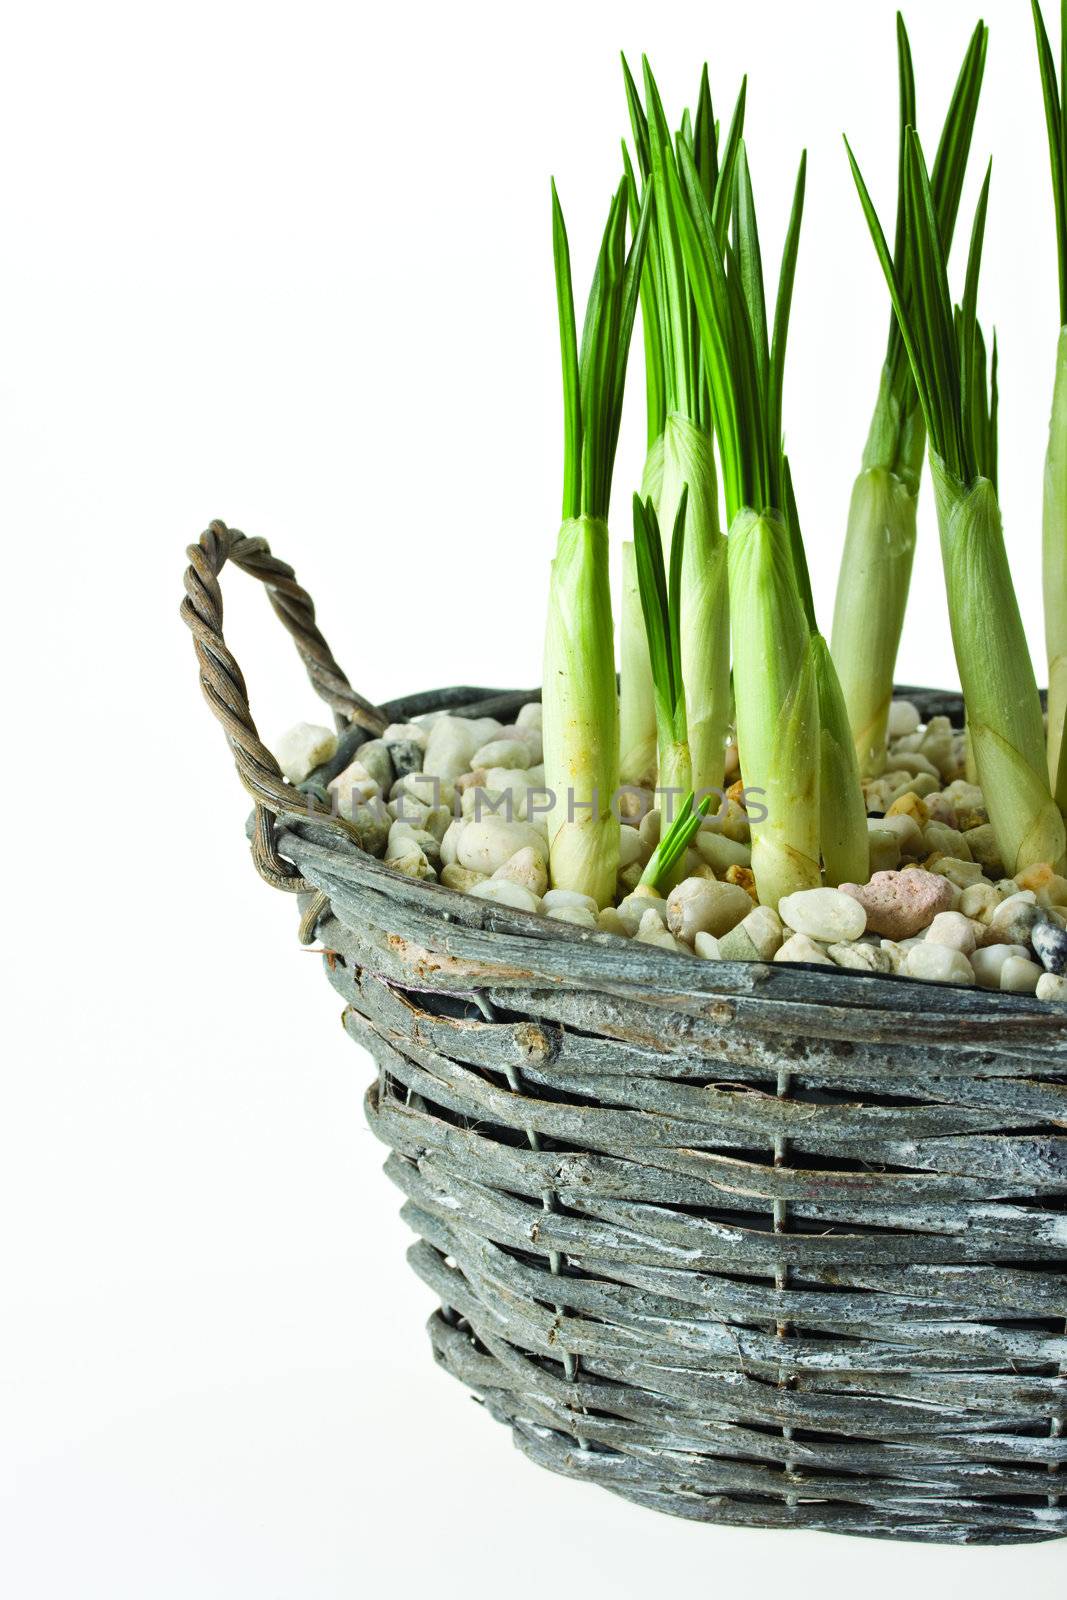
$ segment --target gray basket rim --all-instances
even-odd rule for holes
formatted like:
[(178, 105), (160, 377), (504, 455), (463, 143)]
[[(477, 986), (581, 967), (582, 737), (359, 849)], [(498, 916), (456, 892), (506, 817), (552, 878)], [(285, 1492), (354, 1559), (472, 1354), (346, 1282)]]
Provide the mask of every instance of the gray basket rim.
[[(571, 954), (570, 984), (641, 993), (643, 998), (697, 1002), (756, 996), (763, 1002), (848, 1008), (862, 1031), (881, 1026), (919, 1025), (925, 1037), (945, 1026), (958, 1039), (964, 1027), (968, 1043), (1006, 1045), (1010, 1040), (1067, 1061), (1067, 1009), (1055, 1008), (1032, 997), (805, 964), (702, 961), (585, 930), (532, 913), (477, 900), (438, 883), (413, 880), (389, 868), (349, 839), (305, 816), (283, 812), (278, 815), (278, 849), (328, 900), (354, 886), (377, 903), (380, 929), (400, 928), (411, 913), (485, 933), (497, 941), (504, 966), (519, 961), (535, 975), (542, 965), (547, 983), (560, 983), (558, 954)], [(412, 693), (385, 703), (381, 710), (393, 722), (445, 708), (468, 717), (514, 712), (523, 703), (541, 698), (537, 690), (510, 691), (463, 686)], [(961, 696), (950, 692), (900, 688), (896, 692), (918, 702), (924, 715), (961, 713)], [(353, 727), (330, 766), (346, 763), (370, 733)]]

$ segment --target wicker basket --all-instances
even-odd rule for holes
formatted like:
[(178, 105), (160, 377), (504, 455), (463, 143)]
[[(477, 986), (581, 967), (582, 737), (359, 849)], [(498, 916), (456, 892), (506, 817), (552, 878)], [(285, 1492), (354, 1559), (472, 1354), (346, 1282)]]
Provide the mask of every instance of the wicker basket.
[[(374, 708), (354, 694), (317, 631), (311, 601), (264, 545), (214, 523), (191, 553), (183, 615), (196, 636), (202, 683), (256, 804), (251, 831), (254, 861), (269, 882), (301, 893), (303, 939), (320, 938), (348, 1031), (379, 1063), (366, 1108), (416, 1236), (409, 1260), (441, 1301), (429, 1327), (436, 1360), (473, 1390), (535, 1462), (663, 1511), (709, 1522), (824, 1530), (948, 1543), (1027, 1543), (1067, 1534), (1067, 1014), (1025, 998), (824, 969), (692, 961), (408, 880), (361, 852), (336, 819), (293, 813), (293, 794), (255, 732), (240, 671), (224, 644), (217, 574), (227, 559), (260, 578), (344, 732), (339, 764), (384, 723), (444, 705), (509, 716), (529, 695), (452, 688)], [(960, 710), (956, 698), (909, 691), (927, 713)]]

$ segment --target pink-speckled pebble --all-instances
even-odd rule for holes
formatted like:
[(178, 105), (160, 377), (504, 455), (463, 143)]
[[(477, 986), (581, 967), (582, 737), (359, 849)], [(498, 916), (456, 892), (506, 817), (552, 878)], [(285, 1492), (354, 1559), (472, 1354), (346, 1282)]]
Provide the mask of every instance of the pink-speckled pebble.
[(954, 897), (952, 885), (944, 878), (921, 869), (877, 872), (866, 886), (849, 883), (840, 885), (841, 890), (857, 900), (867, 911), (867, 930), (894, 941), (912, 937), (928, 926), (936, 915), (951, 908)]

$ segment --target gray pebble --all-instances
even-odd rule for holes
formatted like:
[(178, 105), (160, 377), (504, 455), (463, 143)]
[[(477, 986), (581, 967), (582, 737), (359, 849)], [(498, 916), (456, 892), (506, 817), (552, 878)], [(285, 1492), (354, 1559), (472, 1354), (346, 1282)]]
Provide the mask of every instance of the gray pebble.
[(1034, 950), (1046, 971), (1061, 976), (1067, 973), (1067, 932), (1050, 922), (1036, 925), (1032, 930), (1031, 939)]
[(381, 739), (365, 741), (357, 750), (358, 758), (370, 775), (378, 784), (383, 794), (389, 793), (394, 780), (394, 770), (388, 746)]
[(401, 778), (412, 773), (421, 773), (423, 765), (423, 748), (412, 740), (389, 742), (386, 747), (388, 751), (396, 777)]

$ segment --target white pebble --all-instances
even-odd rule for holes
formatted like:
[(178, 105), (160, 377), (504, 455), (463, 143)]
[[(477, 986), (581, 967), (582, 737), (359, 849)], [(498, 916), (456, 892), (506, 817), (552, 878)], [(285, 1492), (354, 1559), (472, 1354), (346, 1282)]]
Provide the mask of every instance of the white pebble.
[(918, 857), (923, 852), (923, 840), (921, 831), (913, 816), (906, 814), (896, 814), (878, 819), (874, 819), (878, 828), (896, 834), (902, 856)]
[(766, 961), (772, 958), (784, 941), (785, 936), (781, 918), (772, 906), (756, 906), (743, 920), (739, 925), (755, 948), (759, 959)]
[(393, 858), (386, 857), (390, 868), (416, 880), (435, 880), (436, 872), (421, 849), (416, 848)]
[(1044, 972), (1037, 982), (1036, 993), (1038, 999), (1067, 1005), (1067, 977)]
[(493, 872), (493, 879), (514, 882), (529, 890), (540, 900), (547, 887), (547, 867), (540, 849), (524, 846)]
[[(571, 906), (563, 905), (545, 912), (546, 916), (552, 920), (558, 921), (593, 930), (598, 929), (598, 918), (586, 906)], [(541, 910), (545, 910), (543, 900)]]
[(916, 943), (908, 952), (904, 967), (905, 975), (918, 980), (952, 984), (973, 985), (975, 980), (973, 969), (965, 956), (960, 952), (945, 945), (931, 944), (924, 940)]
[(486, 743), (499, 737), (503, 730), (503, 725), (496, 719), (488, 717), (473, 719), (465, 719), (473, 737), (473, 748), (477, 748)]
[(666, 927), (667, 901), (660, 896), (641, 890), (637, 890), (622, 901), (617, 909), (621, 921), (629, 936), (636, 934), (647, 911), (651, 908), (655, 910), (662, 925)]
[(936, 914), (925, 934), (926, 942), (942, 945), (959, 951), (968, 957), (975, 950), (977, 943), (975, 929), (970, 919), (955, 910)]
[(703, 959), (722, 960), (721, 952), (719, 946), (719, 940), (714, 936), (705, 932), (699, 932), (695, 935), (694, 944), (695, 954)]
[(291, 727), (276, 741), (275, 752), (279, 767), (287, 780), (294, 785), (303, 782), (316, 767), (331, 759), (337, 749), (337, 735), (331, 730), (323, 726), (302, 722)]
[(685, 948), (662, 924), (657, 911), (653, 908), (647, 911), (641, 919), (635, 937), (635, 941), (677, 953)]
[(650, 853), (646, 851), (637, 829), (630, 827), (622, 827), (620, 831), (619, 860), (620, 870), (624, 870), (628, 867), (638, 862), (645, 864)]
[(941, 855), (963, 862), (970, 862), (972, 858), (970, 849), (963, 833), (940, 822), (930, 820), (925, 827), (923, 835), (926, 848), (929, 852), (938, 851)]
[(473, 771), (480, 768), (528, 769), (531, 764), (531, 752), (526, 743), (520, 739), (511, 739), (501, 738), (489, 742), (473, 753), (470, 759), (470, 766)]
[(429, 807), (443, 805), (453, 807), (455, 796), (455, 786), (451, 780), (419, 772), (405, 774), (392, 785), (389, 799), (396, 801), (409, 798)]
[(992, 883), (975, 883), (962, 891), (959, 911), (969, 919), (987, 921), (1002, 899)]
[(475, 885), (469, 892), (471, 897), (483, 899), (533, 913), (539, 912), (540, 898), (526, 887), (507, 879), (489, 878)]
[(889, 960), (891, 973), (902, 973), (907, 957), (907, 953), (898, 942), (887, 939), (881, 939), (879, 947)]
[(834, 965), (823, 945), (817, 943), (805, 934), (795, 933), (785, 941), (774, 955), (773, 960), (779, 963), (792, 963), (801, 962)]
[(408, 723), (390, 724), (381, 736), (384, 743), (414, 743), (423, 751), (429, 738), (427, 729), (413, 722)]
[(924, 775), (936, 779), (940, 777), (939, 769), (923, 754), (917, 751), (906, 751), (898, 748), (894, 750), (892, 757), (894, 766), (913, 777)]
[(479, 883), (486, 881), (486, 874), (472, 871), (454, 864), (447, 864), (442, 869), (439, 880), (446, 886), (459, 892), (468, 893)]
[(985, 880), (982, 867), (979, 863), (943, 855), (929, 866), (929, 870), (954, 885), (961, 895), (966, 888), (981, 884)]
[[(526, 823), (517, 821), (509, 822), (502, 818), (491, 817), (478, 822), (470, 821), (458, 836), (457, 859), (461, 865), (492, 874), (517, 852), (527, 846), (538, 851), (546, 860), (548, 852), (543, 836), (537, 829)], [(444, 844), (441, 859), (445, 859)]]
[(543, 742), (541, 728), (530, 724), (520, 728), (515, 725), (503, 727), (500, 737), (502, 740), (511, 739), (523, 742), (529, 754), (529, 765), (540, 764), (543, 759)]
[(484, 740), (479, 736), (478, 724), (460, 718), (445, 716), (436, 721), (430, 730), (424, 755), (423, 770), (426, 774), (442, 778), (455, 779), (470, 768), (471, 758), (475, 750)]
[(705, 878), (691, 877), (685, 879), (670, 891), (667, 901), (667, 924), (674, 935), (691, 944), (698, 932), (705, 932), (721, 938), (748, 915), (753, 908), (751, 896), (739, 886)]
[(695, 836), (694, 845), (702, 860), (717, 872), (724, 873), (733, 865), (747, 867), (751, 865), (751, 847), (747, 844), (736, 841), (710, 828), (702, 827)]
[(1001, 972), (1005, 962), (1013, 957), (1027, 958), (1028, 952), (1026, 946), (1019, 944), (997, 944), (977, 949), (969, 959), (978, 982), (982, 987), (995, 990), (1001, 988)]
[(1037, 985), (1043, 971), (1041, 966), (1024, 956), (1013, 955), (1006, 960), (1001, 969), (1000, 989), (1007, 992), (1032, 994), (1036, 992)]
[(980, 788), (962, 779), (958, 779), (946, 785), (942, 792), (957, 811), (984, 809), (984, 795)]
[(891, 973), (894, 969), (890, 954), (878, 945), (857, 942), (831, 945), (827, 953), (834, 963), (843, 968), (878, 973)]
[(455, 818), (449, 825), (441, 838), (441, 860), (446, 865), (459, 865), (458, 849), (459, 841), (463, 833), (469, 824), (465, 819)]
[(377, 798), (380, 793), (379, 787), (357, 758), (327, 785), (328, 793), (336, 798), (337, 810), (341, 817), (351, 820), (356, 810), (370, 800)]
[(849, 942), (859, 938), (866, 929), (866, 910), (856, 899), (834, 888), (816, 888), (796, 892), (781, 899), (778, 909), (783, 922), (798, 933), (829, 943)]
[(599, 909), (595, 898), (576, 891), (559, 888), (551, 888), (543, 897), (543, 904), (546, 914), (564, 908), (589, 910), (596, 918)]
[(515, 725), (520, 728), (530, 726), (540, 729), (542, 725), (542, 706), (540, 702), (531, 702), (524, 705), (519, 711), (515, 719)]
[(887, 728), (887, 734), (890, 739), (899, 738), (914, 732), (919, 728), (921, 719), (918, 709), (913, 703), (905, 700), (894, 700), (890, 705)]
[(901, 859), (901, 848), (899, 836), (893, 830), (884, 828), (881, 819), (868, 819), (869, 837), (869, 856), (870, 872), (872, 876), (875, 872), (898, 869)]

